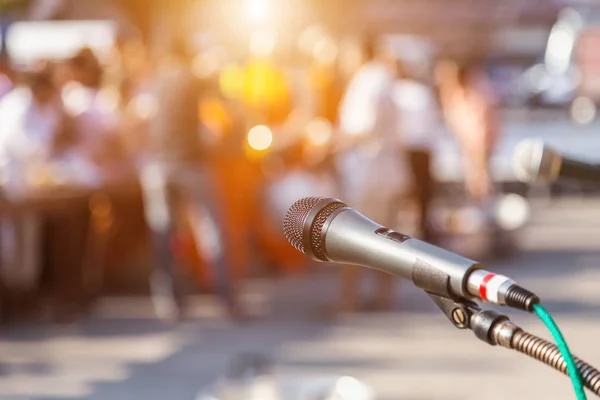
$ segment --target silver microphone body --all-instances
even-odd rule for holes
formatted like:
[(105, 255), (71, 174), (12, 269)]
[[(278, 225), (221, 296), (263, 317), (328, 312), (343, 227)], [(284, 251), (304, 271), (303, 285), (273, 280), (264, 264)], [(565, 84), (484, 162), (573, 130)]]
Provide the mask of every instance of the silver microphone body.
[(469, 299), (475, 297), (498, 304), (514, 306), (523, 309), (532, 306), (531, 302), (537, 299), (534, 294), (526, 298), (521, 294), (519, 301), (528, 304), (514, 304), (515, 291), (522, 290), (516, 283), (507, 277), (487, 272), (480, 263), (422, 241), (394, 231), (376, 223), (337, 199), (312, 197), (299, 200), (290, 207), (284, 221), (284, 232), (289, 242), (297, 249), (317, 261), (359, 265), (372, 268), (411, 280), (418, 287), (436, 295)]
[(330, 217), (323, 227), (322, 233), (325, 243), (325, 255), (328, 261), (351, 264), (356, 264), (377, 269), (409, 280), (413, 280), (413, 269), (418, 262), (423, 262), (443, 271), (450, 277), (450, 290), (455, 295), (463, 297), (472, 297), (468, 290), (465, 279), (472, 271), (483, 268), (479, 263), (422, 241), (393, 231), (380, 225), (369, 219), (357, 211), (350, 208), (345, 208), (335, 215)]

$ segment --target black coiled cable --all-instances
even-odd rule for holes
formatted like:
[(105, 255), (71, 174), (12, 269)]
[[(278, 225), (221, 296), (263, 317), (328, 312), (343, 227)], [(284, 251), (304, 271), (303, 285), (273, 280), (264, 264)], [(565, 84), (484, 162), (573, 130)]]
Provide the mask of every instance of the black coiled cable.
[[(519, 329), (513, 336), (511, 342), (511, 348), (546, 364), (564, 374), (568, 375), (566, 363), (557, 346), (545, 340)], [(584, 383), (587, 388), (600, 397), (600, 371), (579, 358), (575, 357), (575, 361)]]

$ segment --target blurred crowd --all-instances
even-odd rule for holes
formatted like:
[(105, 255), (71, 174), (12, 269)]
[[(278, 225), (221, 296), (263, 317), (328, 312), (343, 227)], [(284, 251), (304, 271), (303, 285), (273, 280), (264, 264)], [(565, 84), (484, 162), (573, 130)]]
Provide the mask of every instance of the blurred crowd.
[[(107, 58), (101, 61), (91, 48), (83, 48), (66, 60), (40, 60), (24, 69), (15, 67), (6, 53), (0, 61), (0, 153), (2, 188), (1, 240), (3, 305), (20, 313), (39, 311), (40, 299), (51, 298), (53, 314), (67, 319), (87, 311), (109, 275), (127, 277), (124, 271), (136, 256), (151, 266), (149, 288), (159, 317), (174, 321), (185, 315), (187, 294), (201, 289), (217, 293), (233, 317), (248, 315), (238, 293), (246, 278), (257, 273), (282, 274), (307, 272), (310, 264), (285, 241), (279, 226), (288, 207), (301, 196), (336, 196), (373, 219), (392, 228), (398, 225), (398, 208), (411, 202), (416, 215), (415, 236), (436, 244), (440, 238), (429, 220), (435, 189), (431, 168), (433, 146), (448, 131), (455, 137), (463, 153), (466, 191), (470, 202), (485, 210), (493, 200), (494, 192), (488, 164), (498, 133), (496, 102), (481, 60), (424, 59), (407, 61), (393, 45), (378, 37), (364, 36), (360, 61), (352, 69), (342, 71), (337, 56), (307, 59), (290, 66), (274, 55), (266, 38), (253, 38), (249, 53), (229, 64), (212, 65), (207, 54), (192, 51), (184, 38), (175, 38), (155, 50), (136, 38), (119, 39)], [(342, 268), (339, 299), (331, 311), (335, 313), (360, 311), (361, 273), (357, 268)], [(393, 306), (395, 283), (389, 276), (378, 275), (376, 295), (366, 306), (384, 310)]]

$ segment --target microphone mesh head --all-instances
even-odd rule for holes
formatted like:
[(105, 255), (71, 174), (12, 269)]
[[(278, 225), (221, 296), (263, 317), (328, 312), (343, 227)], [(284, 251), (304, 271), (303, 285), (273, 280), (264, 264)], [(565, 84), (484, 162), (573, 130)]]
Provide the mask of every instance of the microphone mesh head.
[(541, 159), (544, 148), (544, 144), (541, 140), (531, 139), (526, 139), (518, 144), (515, 150), (513, 158), (513, 169), (516, 176), (520, 181), (525, 182), (535, 181), (540, 173)]
[(288, 210), (283, 222), (283, 231), (288, 241), (300, 252), (305, 253), (305, 250), (303, 240), (303, 231), (306, 218), (314, 206), (323, 199), (319, 197), (308, 197), (296, 201)]
[(520, 181), (527, 182), (554, 182), (558, 177), (562, 161), (562, 156), (550, 147), (544, 144), (543, 140), (528, 139), (521, 142), (517, 147), (514, 154), (513, 165), (515, 174)]
[(333, 202), (328, 204), (320, 210), (312, 222), (310, 235), (311, 247), (315, 257), (322, 261), (328, 261), (325, 255), (325, 248), (324, 237), (322, 237), (321, 232), (324, 225), (328, 218), (338, 209), (347, 206), (346, 204), (338, 201)]
[[(321, 230), (327, 220), (332, 213), (339, 208), (346, 207), (346, 204), (336, 199), (331, 198), (313, 197), (307, 197), (297, 201), (291, 206), (287, 212), (283, 222), (283, 231), (288, 241), (299, 251), (308, 255), (322, 261), (326, 261), (324, 246), (324, 238), (321, 237)], [(310, 226), (309, 237), (307, 238), (310, 242), (306, 244), (304, 234), (307, 222)], [(310, 246), (309, 250), (304, 246)], [(310, 215), (311, 220), (307, 221)]]

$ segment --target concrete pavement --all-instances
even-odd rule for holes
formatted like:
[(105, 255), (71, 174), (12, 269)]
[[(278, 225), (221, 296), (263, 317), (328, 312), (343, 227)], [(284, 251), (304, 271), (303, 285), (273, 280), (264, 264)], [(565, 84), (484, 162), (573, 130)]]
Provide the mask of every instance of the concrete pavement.
[[(282, 373), (302, 374), (351, 375), (372, 384), (381, 399), (423, 400), (434, 399), (500, 400), (509, 397), (523, 399), (574, 399), (569, 380), (551, 369), (508, 350), (489, 346), (477, 340), (471, 332), (454, 329), (425, 295), (406, 282), (399, 283), (399, 310), (393, 313), (359, 315), (332, 322), (317, 318), (316, 310), (334, 297), (336, 285), (335, 275), (321, 273), (314, 277), (292, 278), (271, 282), (256, 281), (249, 285), (248, 296), (253, 303), (268, 308), (265, 319), (238, 325), (222, 317), (218, 305), (210, 299), (200, 297), (197, 318), (177, 328), (168, 328), (154, 322), (149, 302), (144, 298), (105, 299), (94, 317), (77, 325), (69, 326), (36, 325), (12, 328), (0, 334), (0, 399), (107, 399), (182, 400), (193, 399), (198, 389), (212, 382), (223, 372), (229, 360), (239, 352), (265, 352), (275, 357)], [(556, 318), (575, 354), (600, 367), (600, 288), (600, 200), (568, 200), (555, 203), (536, 203), (532, 222), (521, 235), (522, 253), (506, 261), (489, 263), (488, 269), (509, 275), (539, 294)], [(532, 332), (550, 338), (545, 329), (532, 315), (506, 310), (515, 322)]]

